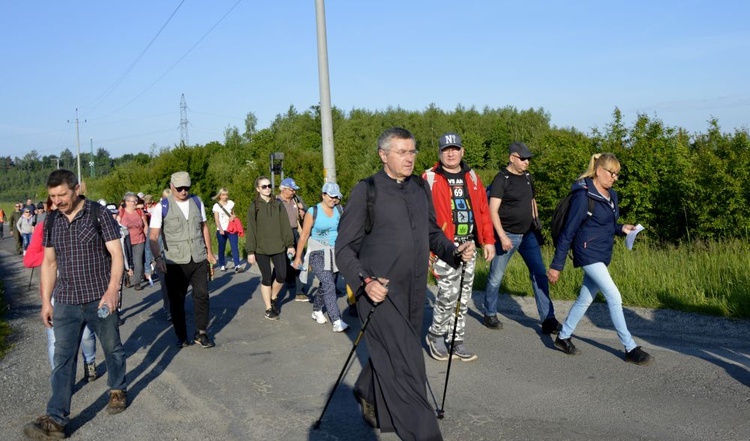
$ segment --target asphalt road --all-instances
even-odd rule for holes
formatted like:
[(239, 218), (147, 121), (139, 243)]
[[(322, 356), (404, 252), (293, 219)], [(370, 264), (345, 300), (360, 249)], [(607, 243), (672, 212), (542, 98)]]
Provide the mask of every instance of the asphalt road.
[[(533, 297), (502, 296), (500, 304), (504, 330), (495, 331), (483, 328), (478, 307), (482, 293), (475, 293), (467, 325), (467, 346), (479, 355), (477, 362), (453, 362), (441, 430), (446, 440), (750, 440), (750, 322), (659, 310), (626, 308), (626, 320), (637, 342), (655, 357), (654, 364), (643, 367), (626, 363), (604, 303), (594, 303), (573, 337), (582, 354), (574, 357), (555, 350), (551, 338), (540, 335)], [(157, 288), (124, 292), (122, 340), (126, 347), (130, 405), (126, 412), (112, 416), (106, 414), (107, 392), (104, 357), (99, 347), (97, 362), (101, 379), (85, 384), (80, 362), (68, 433), (75, 440), (396, 440), (396, 435), (376, 432), (363, 422), (350, 389), (367, 351), (362, 343), (318, 430), (312, 430), (360, 328), (355, 319), (345, 316), (352, 328), (345, 334), (332, 333), (330, 324), (319, 325), (310, 318), (312, 304), (285, 300), (279, 321), (264, 320), (258, 275), (253, 267), (243, 273), (221, 272), (211, 284), (211, 332), (217, 346), (206, 350), (195, 345), (178, 351), (174, 346), (175, 337), (160, 308), (161, 298)], [(38, 269), (29, 288), (30, 271), (22, 266), (20, 257), (13, 255), (11, 238), (0, 240), (0, 274), (6, 286), (14, 347), (0, 362), (0, 437), (5, 440), (23, 439), (22, 425), (44, 413), (49, 389), (46, 337), (38, 315)], [(425, 353), (429, 382), (436, 404), (441, 401), (448, 363), (434, 361)], [(560, 320), (565, 318), (571, 302), (555, 302)]]

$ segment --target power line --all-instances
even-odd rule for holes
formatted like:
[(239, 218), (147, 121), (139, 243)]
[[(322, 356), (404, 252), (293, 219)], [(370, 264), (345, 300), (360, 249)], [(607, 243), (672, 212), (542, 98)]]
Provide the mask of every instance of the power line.
[(126, 69), (109, 89), (105, 91), (103, 95), (97, 100), (92, 108), (88, 110), (89, 113), (96, 109), (122, 82), (133, 69), (138, 62), (145, 54), (169, 23), (186, 0), (182, 0), (151, 40), (138, 56)]

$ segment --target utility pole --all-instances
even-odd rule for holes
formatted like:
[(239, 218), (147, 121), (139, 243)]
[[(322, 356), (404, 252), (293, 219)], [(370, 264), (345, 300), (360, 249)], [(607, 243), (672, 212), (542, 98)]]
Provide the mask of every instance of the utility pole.
[(181, 104), (180, 102), (181, 116), (180, 126), (181, 132), (181, 146), (189, 146), (188, 126), (189, 122), (187, 118), (187, 108), (184, 92), (181, 96)]
[[(77, 157), (77, 175), (79, 182), (82, 180), (81, 171), (80, 142), (79, 135), (79, 129), (78, 108), (75, 109), (76, 116), (75, 120), (76, 130)], [(87, 123), (87, 120), (84, 120), (83, 123)], [(68, 120), (68, 123), (72, 123), (72, 121)]]
[(90, 155), (90, 159), (89, 163), (90, 167), (90, 177), (94, 178), (95, 174), (95, 166), (94, 155), (93, 142), (93, 138), (90, 138), (90, 151), (91, 151)]
[(316, 0), (315, 5), (316, 9), (317, 41), (320, 99), (322, 147), (324, 170), (324, 182), (336, 182), (335, 152), (334, 147), (332, 125), (332, 117), (328, 63), (327, 44), (325, 14), (324, 0)]

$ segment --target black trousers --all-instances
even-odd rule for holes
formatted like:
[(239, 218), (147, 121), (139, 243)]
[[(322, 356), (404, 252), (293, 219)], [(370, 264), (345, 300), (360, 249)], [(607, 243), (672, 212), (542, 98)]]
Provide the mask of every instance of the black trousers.
[(193, 291), (194, 317), (196, 331), (206, 331), (209, 322), (208, 261), (196, 262), (192, 261), (186, 264), (167, 264), (167, 271), (164, 276), (168, 294), (173, 327), (179, 341), (187, 341), (187, 332), (185, 302), (188, 286), (192, 286)]

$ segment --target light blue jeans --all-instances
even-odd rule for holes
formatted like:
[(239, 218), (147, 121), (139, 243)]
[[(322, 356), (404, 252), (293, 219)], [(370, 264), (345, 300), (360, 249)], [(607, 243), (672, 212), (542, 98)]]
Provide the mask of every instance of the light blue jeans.
[[(95, 363), (96, 347), (96, 339), (95, 335), (88, 326), (85, 326), (83, 331), (80, 348), (83, 355), (84, 362), (87, 364)], [(48, 347), (48, 353), (51, 369), (54, 369), (55, 365), (54, 361), (55, 345), (55, 341), (54, 328), (45, 328), (47, 333)]]
[(523, 234), (506, 233), (514, 246), (509, 251), (503, 251), (499, 241), (496, 245), (497, 254), (492, 261), (491, 268), (486, 287), (484, 306), (486, 316), (496, 316), (497, 310), (498, 294), (506, 268), (511, 257), (517, 249), (529, 270), (529, 274), (539, 316), (541, 321), (555, 317), (554, 307), (549, 295), (549, 283), (546, 273), (546, 268), (543, 261), (539, 244), (533, 231)]
[(618, 336), (627, 353), (637, 346), (627, 328), (623, 312), (621, 295), (611, 277), (605, 264), (599, 262), (582, 267), (584, 274), (583, 283), (577, 299), (572, 306), (559, 334), (559, 338), (564, 339), (570, 338), (578, 323), (585, 313), (599, 291), (603, 293), (607, 303), (611, 319), (617, 332)]

